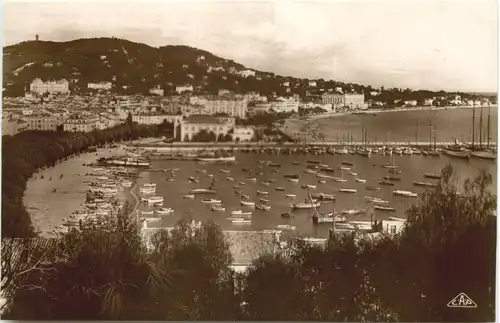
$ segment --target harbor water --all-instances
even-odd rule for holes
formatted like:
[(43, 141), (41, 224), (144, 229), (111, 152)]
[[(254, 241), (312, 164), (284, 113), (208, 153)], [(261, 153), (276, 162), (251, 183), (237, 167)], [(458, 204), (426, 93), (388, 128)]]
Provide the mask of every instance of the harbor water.
[[(165, 201), (163, 207), (173, 208), (175, 212), (163, 217), (160, 222), (147, 224), (149, 227), (172, 226), (183, 216), (189, 214), (195, 221), (213, 220), (225, 230), (254, 230), (273, 229), (280, 224), (290, 224), (295, 226), (298, 234), (319, 238), (327, 236), (331, 224), (312, 225), (313, 210), (296, 210), (292, 219), (283, 218), (280, 214), (291, 211), (289, 206), (294, 200), (302, 202), (309, 196), (307, 192), (333, 194), (337, 197), (334, 202), (322, 203), (319, 210), (329, 212), (334, 210), (338, 212), (355, 209), (360, 210), (366, 209), (368, 205), (364, 196), (372, 196), (388, 201), (388, 206), (395, 208), (396, 212), (374, 211), (373, 218), (379, 220), (386, 219), (391, 216), (405, 217), (405, 211), (419, 199), (392, 195), (394, 190), (404, 190), (421, 193), (427, 188), (413, 185), (413, 181), (437, 182), (422, 176), (426, 173), (440, 173), (442, 168), (451, 162), (458, 175), (459, 188), (465, 179), (476, 176), (480, 169), (485, 169), (494, 177), (490, 190), (496, 195), (496, 161), (471, 159), (470, 161), (446, 156), (434, 157), (420, 155), (404, 156), (387, 156), (373, 155), (369, 158), (358, 155), (325, 155), (315, 156), (302, 154), (278, 155), (237, 152), (235, 164), (204, 163), (189, 161), (154, 161), (151, 165), (152, 170), (161, 170), (178, 169), (174, 175), (160, 171), (144, 171), (138, 181), (139, 187), (146, 183), (156, 183), (156, 195), (163, 196)], [(315, 160), (336, 170), (328, 175), (345, 178), (347, 182), (336, 182), (326, 178), (317, 178), (316, 174), (305, 173), (307, 160)], [(249, 196), (249, 200), (258, 204), (261, 197), (269, 200), (270, 210), (266, 211), (241, 206), (241, 196), (235, 192), (234, 185), (238, 185), (242, 193)], [(392, 186), (379, 185), (378, 182), (388, 175), (388, 169), (381, 164), (395, 162), (403, 178)], [(234, 224), (227, 219), (234, 210), (252, 211), (251, 224), (247, 225)], [(209, 187), (215, 178), (216, 195), (195, 195), (194, 199), (182, 198), (192, 189)], [(210, 211), (212, 205), (202, 203), (201, 199), (221, 199), (225, 212)], [(370, 215), (346, 215), (349, 220), (370, 220)], [(293, 183), (283, 176), (294, 174), (299, 175), (299, 183)], [(268, 160), (282, 167), (273, 167), (259, 164), (259, 160)], [(349, 161), (353, 163), (350, 170), (340, 170), (343, 161)], [(341, 188), (357, 189), (357, 193), (342, 193), (337, 191)], [(143, 211), (150, 211), (155, 208), (142, 203), (139, 209)], [(366, 185), (380, 186), (380, 191), (366, 190)], [(305, 189), (301, 187), (305, 184), (315, 185), (317, 189)], [(257, 195), (257, 190), (269, 192), (267, 196)], [(296, 194), (296, 199), (286, 197), (285, 194)], [(274, 187), (284, 187), (286, 191), (276, 191)], [(356, 178), (365, 179), (366, 183), (356, 182)], [(199, 183), (191, 182), (188, 177), (194, 177)], [(268, 187), (261, 182), (272, 181)], [(358, 173), (354, 177), (349, 172)], [(327, 180), (323, 185), (319, 180)], [(227, 177), (235, 178), (233, 182)], [(255, 182), (249, 178), (256, 178)]]

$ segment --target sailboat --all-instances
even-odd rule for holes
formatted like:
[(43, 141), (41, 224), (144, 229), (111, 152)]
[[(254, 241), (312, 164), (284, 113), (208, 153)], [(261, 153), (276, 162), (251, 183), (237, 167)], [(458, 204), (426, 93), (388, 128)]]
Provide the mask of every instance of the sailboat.
[(489, 145), (490, 137), (491, 137), (490, 132), (491, 107), (491, 105), (489, 105), (489, 109), (487, 125), (487, 144), (486, 148), (482, 148), (482, 108), (481, 106), (480, 128), (480, 135), (479, 148), (473, 146), (473, 149), (470, 156), (483, 159), (488, 159), (492, 160), (496, 159), (496, 153), (490, 149)]
[[(430, 156), (439, 157), (440, 153), (436, 150), (436, 146), (435, 143), (436, 139), (435, 137), (436, 135), (435, 124), (433, 128), (432, 121), (432, 116), (431, 111), (432, 113), (432, 108), (430, 108), (429, 111), (429, 146), (427, 150), (422, 150), (422, 154), (425, 156)], [(434, 134), (434, 148), (432, 148), (432, 144), (433, 132)]]

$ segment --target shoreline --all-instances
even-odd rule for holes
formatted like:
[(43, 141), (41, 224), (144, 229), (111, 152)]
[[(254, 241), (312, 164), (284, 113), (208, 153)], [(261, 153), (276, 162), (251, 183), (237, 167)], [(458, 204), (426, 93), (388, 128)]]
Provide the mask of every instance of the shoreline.
[[(105, 155), (103, 148), (94, 153), (85, 153), (62, 162), (50, 168), (41, 169), (37, 170), (27, 182), (26, 189), (23, 193), (23, 204), (30, 216), (33, 227), (40, 237), (47, 238), (57, 236), (53, 229), (60, 227), (72, 212), (78, 209), (85, 201), (86, 192), (89, 188), (89, 182), (95, 181), (95, 176), (88, 175), (90, 174), (92, 167), (82, 165), (92, 163), (98, 158)], [(122, 196), (123, 199), (128, 200), (128, 192), (123, 191), (117, 195), (118, 199)], [(110, 152), (108, 148), (108, 154), (116, 154), (121, 148), (114, 148)], [(136, 185), (136, 179), (134, 179), (134, 185)]]

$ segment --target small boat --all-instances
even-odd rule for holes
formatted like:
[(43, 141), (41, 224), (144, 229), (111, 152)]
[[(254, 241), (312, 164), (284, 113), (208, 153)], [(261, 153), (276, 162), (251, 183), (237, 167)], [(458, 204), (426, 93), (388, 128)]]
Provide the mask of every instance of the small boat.
[(221, 169), (220, 172), (223, 173), (230, 173), (230, 170), (225, 169)]
[(244, 225), (251, 224), (251, 220), (249, 220), (241, 218), (234, 218), (230, 219), (233, 224)]
[(422, 182), (418, 181), (414, 181), (413, 184), (417, 186), (432, 187), (437, 187), (437, 184), (436, 183)]
[(351, 167), (340, 166), (339, 169), (342, 170), (348, 170), (346, 171), (351, 170)]
[(335, 199), (335, 195), (322, 193), (319, 193), (312, 196), (320, 201), (334, 201)]
[(274, 179), (268, 179), (268, 181), (266, 182), (271, 183), (276, 182), (276, 180)]
[(255, 178), (247, 178), (247, 180), (252, 182), (256, 182), (257, 179)]
[(281, 165), (276, 163), (270, 163), (269, 166), (272, 167), (281, 167)]
[(322, 184), (325, 184), (327, 182), (324, 180), (319, 180), (318, 182)]
[(395, 210), (395, 208), (385, 206), (375, 205), (374, 208), (376, 210), (392, 212), (396, 211)]
[(398, 176), (394, 176), (388, 175), (390, 176), (386, 176), (382, 177), (386, 180), (393, 181), (401, 181), (402, 179), (402, 177)]
[(477, 157), (477, 158), (493, 160), (496, 159), (496, 153), (492, 152), (494, 151), (482, 150), (484, 151), (472, 151), (471, 154), (472, 157)]
[(223, 201), (215, 199), (214, 199), (205, 199), (201, 200), (201, 203), (210, 204), (219, 204)]
[(277, 224), (276, 229), (282, 230), (286, 230), (295, 231), (296, 229), (296, 227), (292, 225), (286, 224), (281, 224), (283, 225), (278, 225)]
[(332, 173), (335, 172), (335, 169), (334, 169), (330, 167), (326, 167), (319, 169), (324, 172), (328, 172)]
[(257, 194), (258, 195), (268, 195), (268, 192), (266, 191), (259, 191), (258, 189)]
[(297, 178), (289, 178), (287, 179), (291, 182), (298, 183), (299, 181), (299, 179)]
[(268, 211), (272, 208), (271, 207), (270, 205), (258, 204), (254, 207), (256, 207), (256, 209), (267, 211)]
[(315, 170), (310, 169), (306, 169), (305, 171), (304, 169), (304, 173), (315, 174), (318, 172)]
[(382, 185), (394, 186), (395, 185), (394, 182), (384, 180), (382, 181), (377, 182)]
[(247, 200), (250, 199), (250, 196), (245, 194), (240, 194), (242, 198)]
[(225, 212), (225, 207), (219, 206), (213, 206), (211, 209), (211, 211), (220, 212)]
[(291, 179), (299, 179), (299, 176), (294, 174), (287, 174), (283, 176), (286, 178)]
[(410, 197), (417, 197), (417, 195), (419, 194), (408, 191), (399, 190), (395, 190), (394, 192), (393, 190), (393, 194), (397, 196)]
[(443, 150), (444, 154), (454, 157), (469, 159), (470, 159), (471, 155), (471, 151), (468, 150), (463, 147), (462, 147), (456, 146), (458, 147), (448, 147)]
[(297, 196), (294, 194), (285, 194), (285, 196), (290, 198), (294, 198)]
[(330, 213), (325, 215), (323, 214), (314, 215), (312, 218), (314, 224), (319, 225), (317, 224), (330, 223), (343, 222), (346, 220), (345, 217), (336, 215), (337, 216), (333, 216), (333, 213)]
[(233, 210), (235, 211), (231, 211), (230, 215), (233, 216), (248, 216), (252, 215), (252, 212), (245, 211), (239, 210)]
[(161, 215), (166, 215), (174, 212), (175, 211), (171, 208), (162, 208), (158, 210), (157, 209), (157, 213)]
[(196, 183), (199, 183), (199, 179), (198, 181), (197, 179), (193, 177), (189, 177), (189, 181)]
[(312, 164), (320, 164), (320, 161), (316, 160), (308, 160), (305, 162)]
[(188, 195), (183, 195), (183, 198), (186, 199), (194, 199), (194, 195), (192, 194), (186, 194)]
[(295, 165), (300, 165), (300, 162), (296, 161), (293, 161), (292, 164)]
[(270, 186), (270, 183), (268, 182), (261, 182), (262, 185), (266, 186)]
[(308, 209), (317, 208), (320, 206), (320, 202), (318, 201), (314, 202), (310, 201), (312, 202), (302, 202), (292, 203), (290, 204), (290, 208), (295, 209)]
[(336, 177), (331, 177), (332, 180), (336, 182), (340, 182), (344, 183), (347, 182), (347, 179), (340, 178)]
[(428, 173), (424, 174), (425, 179), (426, 178), (436, 179), (440, 179), (443, 177), (440, 175), (429, 173)]
[(238, 184), (241, 185), (245, 185), (245, 182), (240, 181)]
[(195, 189), (188, 192), (191, 194), (217, 194), (217, 191), (213, 189)]
[(293, 216), (293, 215), (287, 212), (286, 213), (282, 213), (281, 216), (281, 217), (285, 218), (289, 218)]
[(143, 211), (142, 210), (141, 215), (154, 215), (154, 211)]
[(350, 215), (355, 215), (364, 214), (365, 212), (365, 210), (353, 209), (347, 209), (349, 210), (345, 210), (341, 211), (341, 214)]
[(241, 200), (241, 205), (250, 207), (254, 207), (255, 206), (255, 202)]
[(162, 204), (164, 200), (163, 196), (152, 196), (147, 198), (146, 201), (149, 204)]
[[(142, 186), (145, 188), (156, 188), (156, 184), (154, 183), (147, 183)], [(107, 180), (107, 177), (106, 178)]]
[(259, 198), (260, 202), (267, 203), (269, 202), (269, 200), (264, 198), (260, 198), (260, 200)]
[(355, 172), (348, 172), (349, 174), (353, 176), (357, 176), (357, 173)]
[(352, 166), (354, 165), (354, 162), (346, 161), (342, 161), (342, 163), (343, 165)]
[(375, 191), (380, 190), (380, 187), (373, 186), (369, 185), (365, 186), (366, 191), (367, 190), (371, 190)]
[(168, 182), (172, 182), (176, 180), (173, 178), (167, 178), (166, 181)]
[(356, 182), (362, 183), (366, 183), (366, 179), (364, 179), (356, 178), (356, 180), (355, 178)]
[(355, 189), (341, 188), (343, 189), (339, 189), (339, 192), (348, 193), (355, 193), (358, 191)]
[(371, 202), (375, 204), (385, 204), (389, 203), (389, 201), (383, 200), (379, 198), (375, 197), (365, 196), (365, 200), (369, 202)]
[(227, 180), (230, 181), (234, 181), (234, 178), (230, 177), (226, 177)]
[(286, 189), (283, 187), (275, 187), (275, 190), (278, 191), (283, 191)]

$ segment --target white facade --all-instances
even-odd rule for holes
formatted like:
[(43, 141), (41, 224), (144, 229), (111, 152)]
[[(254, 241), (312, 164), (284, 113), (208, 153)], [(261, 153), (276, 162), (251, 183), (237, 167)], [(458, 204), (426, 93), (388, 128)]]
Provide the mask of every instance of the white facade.
[(176, 93), (180, 93), (178, 94), (189, 91), (192, 92), (193, 90), (193, 86), (189, 85), (185, 85), (183, 86), (176, 86)]
[(417, 101), (415, 100), (407, 100), (409, 101), (404, 101), (405, 105), (408, 106), (417, 106)]
[(428, 98), (424, 100), (424, 106), (431, 106), (433, 104), (434, 100), (430, 98)]
[(133, 115), (132, 117), (132, 121), (137, 123), (140, 124), (146, 124), (150, 125), (157, 124), (162, 124), (165, 120), (168, 122), (174, 123), (182, 121), (182, 116), (180, 115), (149, 115), (145, 114), (143, 115)]
[(160, 96), (164, 96), (164, 90), (159, 88), (152, 88), (154, 89), (150, 89), (149, 92), (151, 94)]
[(99, 82), (97, 83), (88, 83), (87, 87), (90, 89), (103, 90), (111, 90), (112, 86), (112, 83), (110, 82)]
[(56, 81), (50, 81), (44, 82), (40, 79), (38, 78), (34, 80), (33, 80), (31, 84), (30, 85), (30, 90), (31, 92), (35, 92), (39, 94), (50, 93), (69, 93), (69, 82), (65, 79), (60, 80)]
[(311, 87), (316, 87), (317, 85), (316, 81), (309, 81), (308, 85)]
[(208, 98), (204, 104), (205, 110), (208, 114), (213, 115), (220, 113), (224, 113), (232, 117), (246, 118), (247, 114), (247, 109), (248, 105), (246, 100), (241, 100), (229, 98)]
[(389, 234), (397, 234), (401, 233), (404, 229), (406, 222), (407, 221), (400, 220), (402, 221), (396, 220), (382, 220), (382, 232)]
[[(208, 132), (214, 132), (217, 138), (220, 134), (225, 135), (229, 132), (229, 130), (234, 128), (234, 118), (217, 118), (210, 116), (204, 116), (192, 116), (186, 120), (183, 120), (180, 125), (180, 141), (191, 141), (192, 137), (204, 129)], [(232, 122), (228, 119), (232, 119)]]
[(292, 99), (293, 100), (288, 100), (276, 101), (263, 104), (255, 104), (257, 105), (253, 109), (255, 113), (264, 112), (269, 112), (273, 111), (277, 113), (283, 113), (298, 112), (299, 104), (298, 102)]
[(71, 132), (90, 132), (99, 129), (99, 118), (97, 117), (92, 117), (90, 118), (73, 118), (65, 120), (64, 123), (63, 127), (64, 131)]
[(364, 94), (344, 94), (344, 106), (348, 107), (352, 109), (365, 109), (369, 106), (365, 103), (365, 99)]
[(38, 116), (31, 116), (24, 119), (27, 125), (25, 130), (40, 131), (56, 131), (58, 126), (62, 124), (61, 120), (55, 116), (47, 115), (42, 115)]
[(255, 76), (255, 71), (251, 70), (242, 70), (244, 71), (240, 71), (238, 74), (243, 77)]
[(253, 127), (235, 127), (234, 130), (232, 137), (233, 137), (233, 141), (237, 140), (241, 142), (246, 141), (251, 141), (254, 135), (255, 131)]

